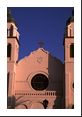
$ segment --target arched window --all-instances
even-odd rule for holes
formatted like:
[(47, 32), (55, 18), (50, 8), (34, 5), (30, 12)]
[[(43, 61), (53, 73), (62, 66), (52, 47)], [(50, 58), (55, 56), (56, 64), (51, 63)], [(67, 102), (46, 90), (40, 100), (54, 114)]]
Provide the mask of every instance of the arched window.
[(7, 38), (9, 35), (9, 29), (7, 29)]
[(74, 88), (74, 83), (73, 81), (72, 87)]
[(72, 105), (72, 109), (74, 109), (74, 105)]
[(74, 56), (74, 46), (73, 42), (70, 46), (70, 57), (73, 58)]
[(13, 35), (13, 25), (11, 25), (10, 30), (10, 37), (14, 36)]
[(11, 57), (11, 44), (8, 44), (7, 47), (7, 57)]
[(7, 94), (8, 96), (9, 84), (9, 73), (7, 73)]

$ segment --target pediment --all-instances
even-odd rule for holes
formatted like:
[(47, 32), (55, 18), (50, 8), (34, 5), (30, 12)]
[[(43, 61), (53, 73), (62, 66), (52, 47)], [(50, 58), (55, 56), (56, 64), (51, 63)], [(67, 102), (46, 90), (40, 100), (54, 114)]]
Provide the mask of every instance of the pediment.
[(17, 63), (19, 64), (25, 61), (31, 61), (29, 60), (34, 61), (35, 57), (36, 58), (38, 63), (41, 63), (43, 59), (44, 59), (48, 58), (49, 52), (42, 48), (38, 48), (38, 49), (32, 52), (27, 56), (26, 56)]

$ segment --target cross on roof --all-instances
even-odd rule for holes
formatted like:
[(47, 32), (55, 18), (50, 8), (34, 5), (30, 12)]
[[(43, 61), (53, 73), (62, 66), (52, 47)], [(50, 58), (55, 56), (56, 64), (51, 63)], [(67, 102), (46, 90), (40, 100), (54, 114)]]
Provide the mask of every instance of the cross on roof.
[(38, 43), (40, 48), (42, 48), (44, 46), (44, 42), (43, 41), (39, 41)]

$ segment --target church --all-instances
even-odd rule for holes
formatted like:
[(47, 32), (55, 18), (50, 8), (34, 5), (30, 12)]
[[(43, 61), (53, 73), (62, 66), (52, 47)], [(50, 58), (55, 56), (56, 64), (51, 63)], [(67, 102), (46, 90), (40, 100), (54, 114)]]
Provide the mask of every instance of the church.
[(58, 59), (52, 55), (51, 54), (50, 52), (46, 50), (42, 47), (40, 47), (36, 50), (32, 51), (29, 55), (18, 61), (19, 51), (19, 44), (20, 40), (19, 35), (18, 28), (14, 19), (11, 14), (10, 10), (8, 8), (7, 15), (7, 108), (10, 109), (73, 109), (74, 107), (74, 13), (72, 13), (72, 14), (66, 22), (65, 32), (63, 44), (64, 48), (64, 64)]

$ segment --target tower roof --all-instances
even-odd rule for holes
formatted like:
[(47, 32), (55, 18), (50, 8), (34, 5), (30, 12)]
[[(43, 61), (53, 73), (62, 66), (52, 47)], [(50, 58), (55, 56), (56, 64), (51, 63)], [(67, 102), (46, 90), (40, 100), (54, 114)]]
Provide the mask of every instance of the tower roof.
[[(67, 35), (68, 25), (72, 22), (74, 22), (74, 8), (72, 11), (72, 15), (70, 16), (66, 22), (66, 25), (64, 33), (64, 41), (66, 36), (67, 38)], [(63, 40), (63, 44), (64, 46), (64, 42)]]
[(69, 17), (66, 23), (66, 26), (70, 24), (72, 22), (74, 22), (74, 10), (72, 10), (72, 16)]
[(12, 22), (16, 24), (16, 23), (13, 17), (12, 17), (10, 9), (8, 7), (7, 12), (7, 22)]

